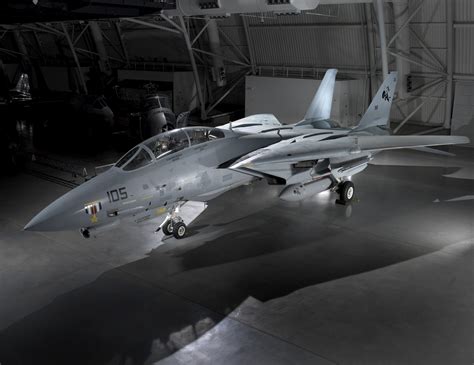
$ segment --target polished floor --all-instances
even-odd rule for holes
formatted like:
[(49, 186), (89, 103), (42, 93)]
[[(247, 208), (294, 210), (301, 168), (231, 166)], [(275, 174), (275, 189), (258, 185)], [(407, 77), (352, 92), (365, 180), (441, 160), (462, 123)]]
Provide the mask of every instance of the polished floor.
[[(335, 196), (324, 193), (302, 203), (288, 203), (275, 199), (278, 189), (260, 182), (234, 190), (213, 201), (191, 224), (189, 237), (179, 240), (154, 233), (157, 221), (140, 226), (126, 225), (93, 239), (85, 240), (76, 232), (38, 233), (22, 231), (22, 227), (41, 208), (69, 189), (27, 174), (0, 179), (0, 361), (1, 365), (18, 364), (418, 364), (472, 364), (474, 354), (474, 150), (458, 149), (456, 158), (411, 151), (381, 153), (367, 170), (353, 178), (357, 191), (356, 200), (349, 206), (334, 205)], [(191, 205), (185, 213), (190, 220), (201, 207)]]

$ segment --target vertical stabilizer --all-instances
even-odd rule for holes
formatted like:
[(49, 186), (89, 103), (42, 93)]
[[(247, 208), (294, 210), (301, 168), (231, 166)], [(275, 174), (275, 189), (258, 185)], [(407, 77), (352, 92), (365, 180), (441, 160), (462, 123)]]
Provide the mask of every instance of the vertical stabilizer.
[(360, 121), (356, 129), (359, 130), (379, 126), (387, 126), (389, 122), (389, 117), (397, 82), (397, 72), (391, 72), (386, 78), (376, 94), (366, 112)]
[(308, 109), (304, 118), (304, 122), (319, 120), (329, 119), (332, 107), (334, 89), (337, 71), (337, 69), (328, 69)]

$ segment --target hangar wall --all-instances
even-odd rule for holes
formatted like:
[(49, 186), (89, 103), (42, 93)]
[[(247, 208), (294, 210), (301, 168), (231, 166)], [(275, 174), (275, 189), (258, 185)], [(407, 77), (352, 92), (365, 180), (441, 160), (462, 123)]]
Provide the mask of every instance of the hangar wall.
[[(245, 97), (245, 116), (261, 113), (270, 113), (275, 115), (281, 123), (288, 124), (295, 123), (302, 120), (321, 81), (319, 80), (284, 78), (252, 76), (246, 77)], [(343, 80), (341, 81), (336, 81), (331, 118), (341, 122), (342, 126), (346, 127), (355, 125), (364, 113), (368, 103), (367, 84), (367, 80)]]
[(454, 134), (468, 136), (470, 139), (470, 146), (474, 148), (474, 82), (467, 82), (465, 81), (456, 83), (456, 88), (454, 104), (452, 126), (452, 133)]

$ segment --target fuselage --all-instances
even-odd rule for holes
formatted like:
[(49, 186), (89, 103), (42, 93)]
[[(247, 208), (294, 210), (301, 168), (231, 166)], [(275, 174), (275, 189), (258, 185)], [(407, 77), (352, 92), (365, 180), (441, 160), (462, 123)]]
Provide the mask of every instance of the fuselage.
[[(27, 224), (25, 230), (48, 231), (79, 229), (92, 229), (103, 226), (115, 225), (121, 218), (133, 216), (138, 219), (163, 214), (175, 203), (189, 200), (200, 201), (208, 201), (229, 190), (252, 181), (252, 177), (227, 168), (224, 165), (250, 152), (278, 141), (279, 137), (264, 136), (260, 138), (246, 138), (228, 131), (202, 127), (198, 130), (206, 133), (214, 131), (214, 139), (193, 142), (191, 134), (198, 128), (186, 128), (169, 132), (158, 136), (178, 134), (179, 130), (187, 140), (187, 146), (154, 154), (150, 146), (154, 144), (153, 138), (137, 146), (126, 154), (122, 159), (108, 170), (77, 187), (50, 204)], [(143, 158), (145, 155), (146, 163), (136, 161)]]
[(79, 229), (88, 230), (117, 225), (122, 219), (131, 217), (138, 221), (145, 220), (167, 212), (171, 208), (180, 201), (208, 201), (227, 191), (252, 181), (255, 177), (228, 167), (240, 158), (265, 147), (271, 148), (298, 136), (312, 134), (311, 140), (315, 142), (329, 137), (348, 134), (349, 129), (319, 129), (282, 125), (275, 120), (269, 120), (260, 127), (251, 122), (255, 115), (234, 123), (234, 127), (225, 126), (221, 128), (199, 127), (184, 128), (164, 133), (151, 138), (136, 146), (107, 171), (95, 177), (69, 192), (49, 205), (26, 225), (25, 230), (49, 231)]

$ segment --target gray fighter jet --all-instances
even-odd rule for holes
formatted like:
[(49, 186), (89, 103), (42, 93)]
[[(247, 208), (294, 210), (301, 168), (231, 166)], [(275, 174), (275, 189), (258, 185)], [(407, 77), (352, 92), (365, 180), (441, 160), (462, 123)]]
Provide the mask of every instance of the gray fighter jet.
[(382, 150), (404, 148), (422, 148), (429, 146), (467, 143), (469, 138), (453, 136), (391, 136), (388, 129), (389, 115), (397, 80), (397, 74), (393, 72), (388, 75), (357, 127), (351, 129), (338, 127), (330, 118), (335, 80), (337, 70), (328, 70), (303, 120), (295, 125), (282, 125), (274, 115), (266, 114), (253, 115), (217, 128), (203, 127), (190, 127), (173, 130), (153, 137), (139, 144), (128, 152), (110, 169), (78, 187), (56, 200), (37, 215), (25, 226), (25, 230), (46, 231), (79, 229), (86, 238), (99, 231), (114, 227), (124, 218), (140, 222), (168, 213), (159, 228), (166, 234), (181, 238), (186, 235), (186, 224), (179, 215), (179, 208), (188, 201), (207, 202), (227, 191), (257, 179), (266, 179), (268, 183), (282, 186), (279, 198), (290, 201), (302, 200), (328, 189), (339, 194), (339, 202), (345, 204), (351, 201), (354, 195), (354, 185), (350, 180), (351, 176), (364, 170), (375, 153)]

